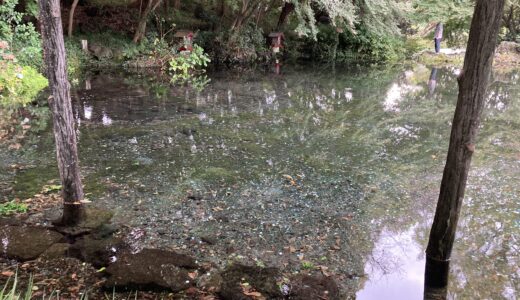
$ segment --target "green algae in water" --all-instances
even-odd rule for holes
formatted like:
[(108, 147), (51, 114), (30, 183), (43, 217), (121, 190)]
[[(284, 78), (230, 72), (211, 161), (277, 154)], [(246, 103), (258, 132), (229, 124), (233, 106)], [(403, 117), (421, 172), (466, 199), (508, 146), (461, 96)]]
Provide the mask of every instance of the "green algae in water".
[(59, 176), (58, 172), (57, 167), (49, 166), (36, 166), (38, 167), (31, 168), (17, 172), (13, 189), (16, 197), (23, 199), (29, 198), (38, 193), (42, 191), (42, 188), (50, 182), (59, 182)]

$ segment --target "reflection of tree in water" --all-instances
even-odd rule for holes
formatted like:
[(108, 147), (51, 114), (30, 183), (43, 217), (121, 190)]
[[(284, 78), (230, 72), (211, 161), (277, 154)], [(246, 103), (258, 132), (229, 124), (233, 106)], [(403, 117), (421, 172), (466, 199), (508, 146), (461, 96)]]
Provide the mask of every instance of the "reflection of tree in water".
[[(453, 261), (451, 294), (456, 297), (476, 299), (493, 298), (515, 299), (513, 295), (519, 289), (518, 248), (518, 225), (514, 223), (517, 216), (518, 205), (515, 200), (519, 196), (516, 184), (520, 178), (518, 167), (518, 143), (514, 137), (519, 135), (517, 116), (520, 112), (518, 101), (512, 102), (519, 93), (514, 86), (495, 83), (488, 104), (487, 117), (478, 147), (483, 149), (477, 154), (475, 168), (470, 175), (470, 182), (477, 182), (468, 186), (468, 200), (465, 204), (456, 246), (456, 256)], [(394, 157), (394, 161), (383, 160), (385, 172), (379, 175), (381, 193), (376, 193), (376, 204), (369, 206), (370, 212), (386, 230), (394, 231), (396, 236), (406, 228), (415, 228), (415, 236), (420, 245), (425, 245), (438, 193), (438, 189), (451, 118), (453, 113), (456, 88), (440, 88), (435, 102), (427, 101), (420, 94), (415, 97), (401, 99), (397, 113), (385, 121), (390, 128), (389, 134), (382, 134), (388, 137), (387, 155)], [(448, 69), (439, 70), (439, 85), (456, 84), (456, 72)], [(392, 268), (392, 262), (385, 262), (384, 257), (377, 262), (383, 265), (383, 269)], [(485, 173), (479, 171), (484, 166), (501, 171)], [(390, 188), (384, 189), (385, 180)]]

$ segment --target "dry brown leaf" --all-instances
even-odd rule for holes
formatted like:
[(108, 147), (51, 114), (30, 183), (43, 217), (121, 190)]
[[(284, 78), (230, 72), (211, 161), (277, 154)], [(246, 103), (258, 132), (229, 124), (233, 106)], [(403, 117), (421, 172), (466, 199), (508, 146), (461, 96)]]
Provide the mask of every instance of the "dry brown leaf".
[(197, 272), (188, 272), (188, 277), (192, 279), (195, 279), (197, 276)]
[(249, 292), (245, 291), (244, 292), (243, 291), (244, 295), (249, 296), (258, 297), (262, 297), (262, 294), (259, 292), (253, 291)]
[(8, 146), (9, 151), (10, 150), (19, 150), (21, 148), (21, 144), (19, 143), (15, 143)]
[(7, 277), (13, 276), (14, 274), (14, 272), (10, 271), (4, 271), (0, 274)]
[(294, 181), (293, 177), (287, 174), (286, 174), (282, 175), (282, 176), (289, 181)]

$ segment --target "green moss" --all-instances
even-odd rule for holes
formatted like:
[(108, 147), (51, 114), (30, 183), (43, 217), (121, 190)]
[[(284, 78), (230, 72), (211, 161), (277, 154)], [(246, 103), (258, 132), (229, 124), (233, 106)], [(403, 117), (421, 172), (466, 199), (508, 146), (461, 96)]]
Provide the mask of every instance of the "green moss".
[(237, 179), (236, 178), (233, 172), (227, 169), (220, 167), (210, 167), (196, 171), (194, 175), (192, 175), (196, 178), (205, 180), (211, 182), (224, 182), (228, 183), (233, 182)]
[(35, 194), (39, 193), (42, 189), (50, 180), (54, 179), (59, 178), (57, 167), (43, 166), (40, 166), (33, 168), (22, 171), (16, 174), (14, 188), (15, 196), (23, 199), (31, 197)]

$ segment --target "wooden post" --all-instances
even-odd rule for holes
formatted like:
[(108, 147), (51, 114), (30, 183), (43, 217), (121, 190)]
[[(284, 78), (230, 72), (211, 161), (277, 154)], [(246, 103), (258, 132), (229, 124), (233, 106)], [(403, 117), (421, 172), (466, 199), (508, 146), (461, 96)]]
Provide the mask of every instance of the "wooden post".
[(453, 121), (447, 158), (440, 189), (439, 198), (426, 252), (425, 286), (424, 299), (445, 299), (447, 295), (449, 264), (459, 216), (465, 189), (472, 156), (475, 150), (475, 144), (489, 80), (499, 30), (504, 6), (504, 0), (478, 0), (472, 21), (463, 70), (458, 80), (459, 92), (456, 109)]
[(81, 182), (73, 115), (71, 106), (70, 87), (67, 76), (66, 54), (64, 44), (59, 0), (39, 0), (40, 16), (44, 58), (47, 76), (52, 94), (49, 98), (49, 104), (51, 108), (53, 119), (53, 129), (55, 138), (57, 159), (62, 186), (62, 193), (64, 209), (60, 225), (75, 225), (85, 216), (85, 209), (83, 203), (84, 194)]
[(83, 51), (83, 52), (88, 54), (89, 53), (88, 46), (88, 40), (81, 40), (81, 47)]

